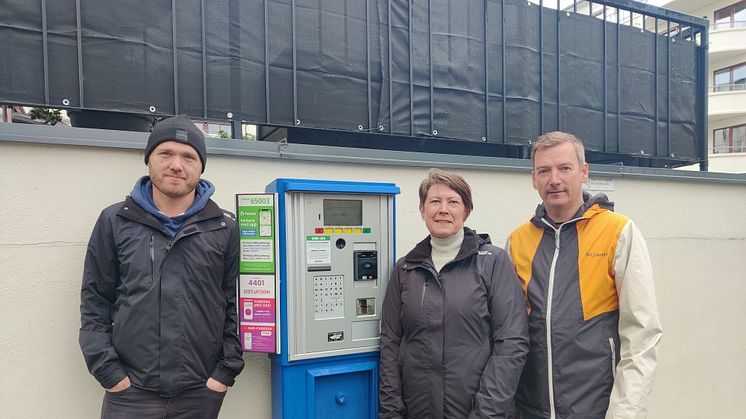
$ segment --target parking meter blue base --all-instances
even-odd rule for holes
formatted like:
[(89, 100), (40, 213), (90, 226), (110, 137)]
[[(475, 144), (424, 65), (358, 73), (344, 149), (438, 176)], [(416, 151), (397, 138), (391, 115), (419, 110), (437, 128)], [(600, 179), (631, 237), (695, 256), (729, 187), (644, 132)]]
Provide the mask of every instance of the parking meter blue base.
[(272, 373), (272, 419), (320, 419), (324, 418), (347, 419), (375, 418), (377, 414), (378, 364), (379, 357), (377, 352), (331, 358), (283, 365), (279, 357), (272, 357), (271, 363)]

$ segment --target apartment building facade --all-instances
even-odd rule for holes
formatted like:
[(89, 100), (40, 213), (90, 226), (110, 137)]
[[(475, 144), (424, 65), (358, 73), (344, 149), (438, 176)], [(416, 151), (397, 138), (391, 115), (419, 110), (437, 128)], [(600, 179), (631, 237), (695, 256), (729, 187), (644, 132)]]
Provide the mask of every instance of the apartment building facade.
[(746, 173), (746, 0), (726, 0), (712, 1), (686, 0), (675, 0), (666, 2), (660, 2), (659, 6), (708, 19), (711, 23), (709, 34), (708, 77), (709, 82), (708, 103), (709, 171), (735, 173)]

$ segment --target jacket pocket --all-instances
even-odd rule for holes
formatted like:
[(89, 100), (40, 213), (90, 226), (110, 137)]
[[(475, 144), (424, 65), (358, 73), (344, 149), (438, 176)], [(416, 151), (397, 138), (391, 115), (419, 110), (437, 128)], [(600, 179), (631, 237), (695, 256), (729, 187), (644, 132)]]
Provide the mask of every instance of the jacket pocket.
[(609, 337), (608, 340), (610, 348), (610, 357), (611, 367), (612, 377), (615, 382), (616, 378), (616, 348), (614, 340), (612, 337)]
[(151, 236), (149, 244), (149, 252), (151, 267), (151, 285), (154, 281), (155, 273), (155, 261), (154, 240), (154, 236), (152, 233)]
[(421, 300), (421, 305), (420, 310), (421, 314), (423, 314), (425, 310), (425, 302), (426, 292), (429, 284), (429, 280), (426, 278), (424, 282), (422, 287)]

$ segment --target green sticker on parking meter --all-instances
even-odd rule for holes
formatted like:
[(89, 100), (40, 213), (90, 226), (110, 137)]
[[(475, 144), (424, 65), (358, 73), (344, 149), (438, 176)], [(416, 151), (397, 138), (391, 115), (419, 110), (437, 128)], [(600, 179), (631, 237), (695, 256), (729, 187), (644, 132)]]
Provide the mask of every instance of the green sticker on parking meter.
[(274, 195), (270, 194), (237, 195), (237, 217), (240, 235), (240, 273), (275, 273), (275, 221), (275, 210)]

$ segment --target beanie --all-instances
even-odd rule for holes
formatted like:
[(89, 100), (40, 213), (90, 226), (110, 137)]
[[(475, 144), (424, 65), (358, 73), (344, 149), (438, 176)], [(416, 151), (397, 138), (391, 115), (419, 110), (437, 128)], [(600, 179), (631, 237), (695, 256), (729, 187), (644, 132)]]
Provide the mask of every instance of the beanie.
[(157, 123), (149, 135), (144, 155), (144, 160), (147, 165), (150, 155), (157, 146), (162, 143), (168, 141), (175, 141), (189, 145), (195, 149), (202, 163), (202, 172), (204, 172), (207, 158), (204, 134), (187, 116), (181, 115), (168, 118)]

